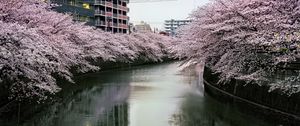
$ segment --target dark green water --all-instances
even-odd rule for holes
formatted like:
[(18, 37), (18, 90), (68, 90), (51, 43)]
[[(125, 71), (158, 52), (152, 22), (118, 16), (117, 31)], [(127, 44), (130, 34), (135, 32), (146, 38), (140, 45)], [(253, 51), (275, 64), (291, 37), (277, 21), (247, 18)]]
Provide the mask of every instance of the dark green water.
[(204, 93), (201, 85), (201, 81), (197, 77), (193, 76), (188, 73), (183, 74), (179, 72), (178, 63), (170, 63), (166, 64), (135, 67), (131, 69), (115, 70), (82, 76), (77, 78), (76, 84), (64, 89), (59, 98), (54, 99), (54, 103), (41, 111), (23, 118), (19, 125), (15, 119), (8, 122), (2, 121), (1, 126), (81, 126), (269, 126), (269, 124), (252, 116), (241, 113), (231, 105), (218, 102)]

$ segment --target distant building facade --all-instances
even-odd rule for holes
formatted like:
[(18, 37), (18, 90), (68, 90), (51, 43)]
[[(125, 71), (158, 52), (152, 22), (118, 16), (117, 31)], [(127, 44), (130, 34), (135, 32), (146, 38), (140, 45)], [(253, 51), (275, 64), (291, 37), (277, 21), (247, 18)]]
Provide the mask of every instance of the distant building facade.
[(136, 32), (152, 32), (152, 30), (150, 26), (150, 25), (143, 21), (139, 24), (135, 25), (133, 30)]
[(85, 24), (95, 26), (105, 31), (116, 33), (128, 33), (129, 28), (128, 25), (129, 18), (127, 15), (128, 11), (129, 13), (129, 7), (128, 9), (127, 5), (129, 2), (129, 0), (49, 0), (52, 2), (57, 4), (62, 5), (55, 8), (55, 10), (59, 12), (67, 12), (71, 13), (74, 17), (74, 20), (88, 22)]
[(162, 31), (159, 32), (160, 35), (169, 36), (169, 33)]
[(166, 32), (171, 36), (175, 36), (176, 34), (176, 29), (181, 26), (184, 25), (186, 25), (192, 21), (190, 20), (176, 20), (172, 19), (170, 20), (165, 20), (165, 24), (164, 22), (165, 28), (165, 32)]

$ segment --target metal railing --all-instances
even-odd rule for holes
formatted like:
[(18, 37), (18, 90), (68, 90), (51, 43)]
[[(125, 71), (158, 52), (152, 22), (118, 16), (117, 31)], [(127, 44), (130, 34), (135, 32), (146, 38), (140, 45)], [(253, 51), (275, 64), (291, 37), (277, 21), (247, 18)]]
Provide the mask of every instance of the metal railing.
[(112, 12), (106, 12), (105, 15), (110, 17), (114, 14)]
[(119, 18), (123, 19), (127, 19), (129, 17), (125, 15), (118, 15)]
[(106, 24), (106, 22), (105, 21), (97, 20), (95, 22), (96, 27), (97, 26), (105, 26)]
[(128, 25), (126, 24), (119, 24), (119, 27), (122, 28), (127, 29), (128, 27)]
[(127, 11), (128, 13), (129, 9), (130, 8), (120, 5), (118, 5), (118, 7), (120, 10)]
[(105, 1), (101, 0), (95, 0), (95, 5), (105, 5)]
[(101, 10), (95, 10), (95, 14), (101, 15), (105, 15), (105, 11)]
[(105, 2), (105, 5), (111, 7), (113, 6), (113, 3), (109, 2)]

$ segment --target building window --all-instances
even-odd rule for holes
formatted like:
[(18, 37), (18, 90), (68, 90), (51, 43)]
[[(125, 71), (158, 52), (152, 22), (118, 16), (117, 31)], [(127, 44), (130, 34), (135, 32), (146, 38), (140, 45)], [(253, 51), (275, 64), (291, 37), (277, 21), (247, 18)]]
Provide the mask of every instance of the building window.
[(74, 0), (69, 0), (69, 5), (75, 6), (76, 5), (76, 1)]

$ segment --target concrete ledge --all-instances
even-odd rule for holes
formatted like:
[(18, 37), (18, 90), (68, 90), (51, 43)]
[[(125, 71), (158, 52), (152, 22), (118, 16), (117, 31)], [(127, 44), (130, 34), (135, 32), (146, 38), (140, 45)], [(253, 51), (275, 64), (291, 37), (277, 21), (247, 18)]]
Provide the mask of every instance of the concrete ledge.
[(284, 94), (278, 90), (272, 92), (268, 92), (269, 86), (265, 85), (261, 86), (257, 84), (253, 83), (246, 84), (246, 82), (241, 80), (232, 79), (230, 82), (222, 84), (217, 84), (219, 78), (219, 74), (214, 74), (210, 68), (205, 67), (203, 76), (204, 82), (204, 89), (206, 93), (219, 100), (223, 102), (229, 102), (237, 106), (240, 110), (254, 115), (264, 119), (264, 120), (268, 120), (274, 122), (275, 124), (298, 125), (300, 125), (300, 95), (299, 93), (288, 96)]

